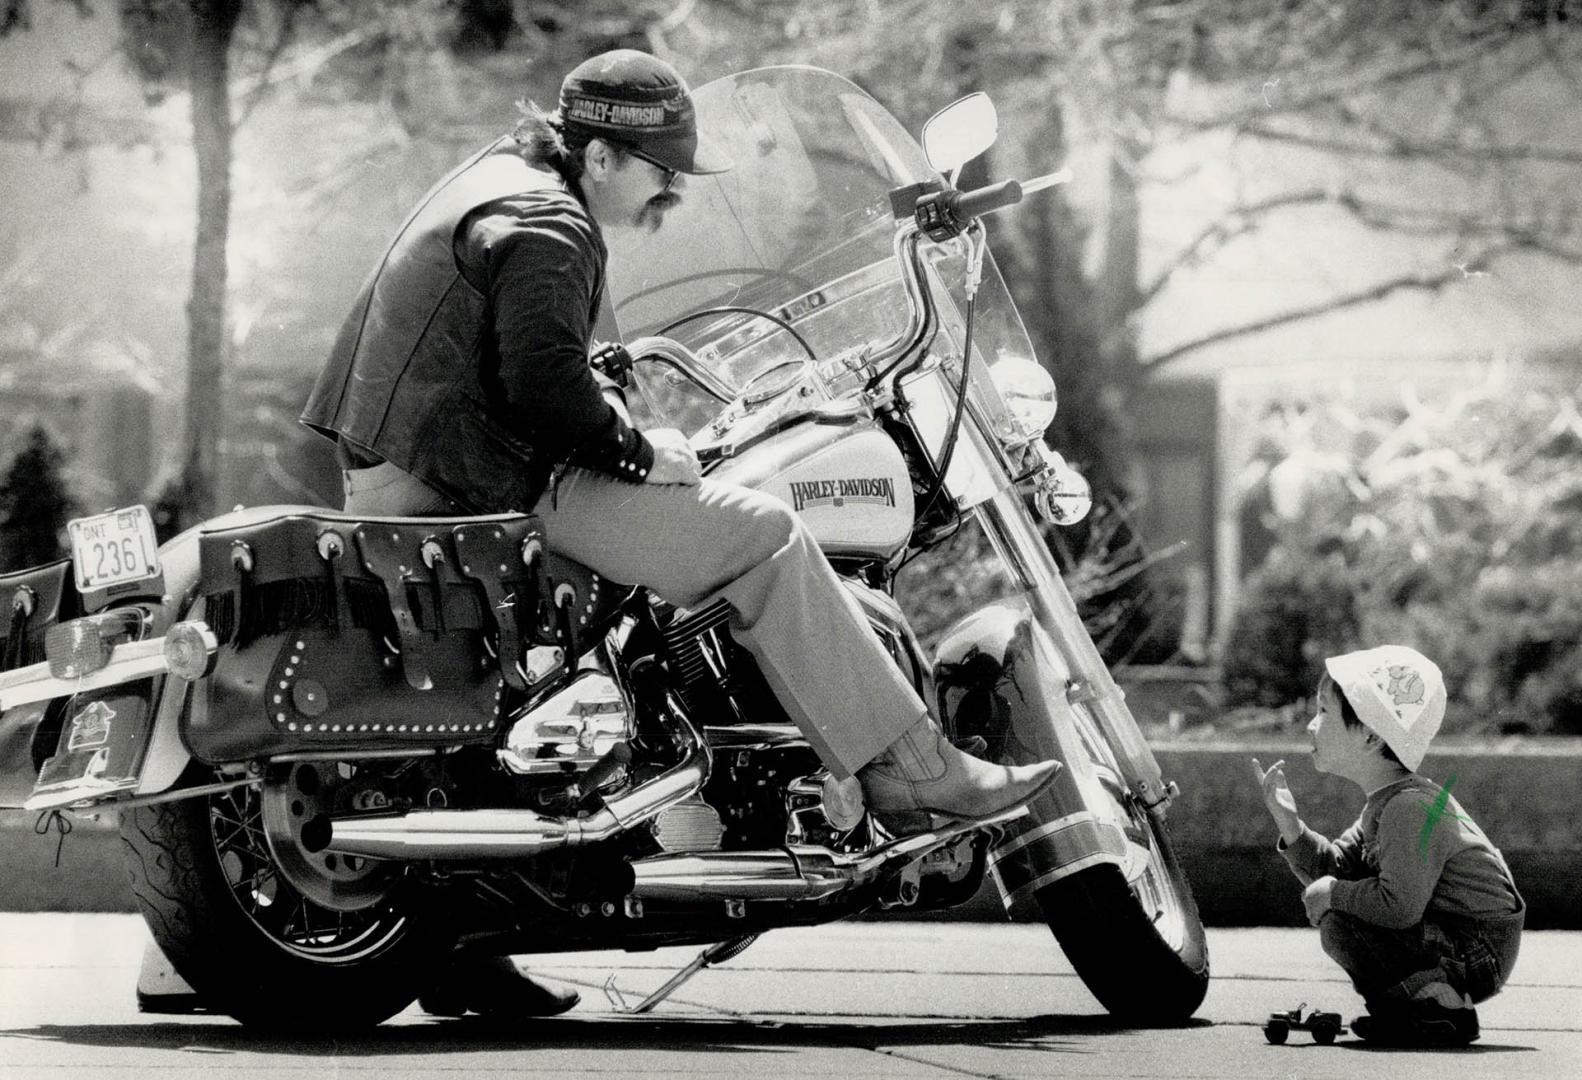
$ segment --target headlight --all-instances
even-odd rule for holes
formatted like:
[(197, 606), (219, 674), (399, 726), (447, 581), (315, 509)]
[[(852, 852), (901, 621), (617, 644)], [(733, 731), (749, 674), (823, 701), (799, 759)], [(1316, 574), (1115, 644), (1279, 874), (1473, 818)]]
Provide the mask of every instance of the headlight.
[(1041, 436), (1055, 417), (1057, 409), (1056, 385), (1050, 374), (1038, 363), (1027, 358), (1013, 357), (1000, 360), (989, 368), (990, 376), (1010, 411), (1017, 430), (1014, 434), (1023, 439), (1033, 439)]

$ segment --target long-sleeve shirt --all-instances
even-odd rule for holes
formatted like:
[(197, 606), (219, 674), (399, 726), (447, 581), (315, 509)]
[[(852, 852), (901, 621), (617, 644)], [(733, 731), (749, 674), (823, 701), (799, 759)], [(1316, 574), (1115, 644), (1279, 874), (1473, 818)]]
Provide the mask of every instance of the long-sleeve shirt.
[(1521, 907), (1514, 881), (1502, 855), (1454, 798), (1449, 796), (1435, 816), (1442, 789), (1414, 773), (1370, 793), (1356, 822), (1332, 842), (1303, 824), (1301, 836), (1288, 847), (1282, 840), (1278, 848), (1303, 885), (1326, 875), (1338, 878), (1331, 893), (1331, 908), (1383, 927), (1406, 928), (1435, 913), (1464, 918), (1515, 912)]
[(504, 402), (503, 415), (525, 441), (553, 462), (569, 462), (638, 483), (653, 466), (653, 450), (645, 438), (628, 424), (606, 399), (588, 361), (592, 328), (604, 288), (605, 245), (597, 225), (575, 199), (560, 191), (537, 191), (500, 200), (476, 211), (458, 230), (456, 255), (464, 274), (487, 295), (492, 316), (483, 359), (484, 386), (495, 388)]

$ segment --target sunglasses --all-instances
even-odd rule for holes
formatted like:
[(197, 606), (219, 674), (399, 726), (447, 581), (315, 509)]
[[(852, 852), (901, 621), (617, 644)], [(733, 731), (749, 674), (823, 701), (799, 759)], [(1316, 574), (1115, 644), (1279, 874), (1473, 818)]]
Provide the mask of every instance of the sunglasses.
[(667, 194), (680, 174), (680, 170), (666, 165), (636, 148), (623, 144), (622, 149), (628, 154), (658, 168), (664, 174), (665, 182), (658, 194)]

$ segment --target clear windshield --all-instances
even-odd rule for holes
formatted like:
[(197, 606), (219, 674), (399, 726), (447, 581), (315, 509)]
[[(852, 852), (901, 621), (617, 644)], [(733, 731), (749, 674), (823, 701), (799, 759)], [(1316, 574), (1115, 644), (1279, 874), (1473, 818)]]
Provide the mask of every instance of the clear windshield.
[[(813, 67), (774, 67), (734, 75), (707, 84), (694, 92), (699, 127), (735, 164), (727, 174), (686, 177), (685, 197), (658, 232), (611, 231), (610, 301), (624, 339), (662, 333), (687, 345), (723, 380), (737, 389), (808, 357), (801, 343), (769, 321), (740, 313), (707, 315), (676, 325), (684, 317), (710, 308), (737, 307), (767, 312), (789, 322), (820, 360), (895, 336), (905, 325), (906, 305), (891, 245), (897, 227), (889, 192), (936, 176), (917, 143), (881, 105), (848, 80)], [(1032, 357), (1032, 348), (992, 263), (978, 294), (974, 328), (975, 353), (990, 364), (1005, 356)], [(720, 406), (654, 365), (642, 365), (643, 390), (660, 414), (652, 420), (695, 432)], [(928, 255), (944, 333), (938, 345), (961, 347), (958, 305), (965, 262), (958, 247), (946, 245)]]

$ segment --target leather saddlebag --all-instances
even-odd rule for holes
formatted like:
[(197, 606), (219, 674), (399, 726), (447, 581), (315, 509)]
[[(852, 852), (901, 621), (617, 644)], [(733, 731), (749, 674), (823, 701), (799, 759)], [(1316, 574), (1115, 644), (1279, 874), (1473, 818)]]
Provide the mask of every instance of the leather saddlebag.
[[(368, 518), (293, 508), (232, 527), (207, 530), (200, 538), (202, 616), (221, 643), (214, 670), (201, 684), (182, 734), (194, 757), (213, 763), (304, 752), (357, 751), (481, 743), (492, 740), (528, 687), (518, 662), (534, 643), (560, 645), (574, 666), (577, 635), (568, 622), (591, 596), (587, 615), (606, 616), (621, 596), (585, 569), (545, 552), (540, 520), (530, 514), (458, 519)], [(572, 573), (578, 582), (556, 581), (556, 572)]]
[[(79, 596), (74, 585), (70, 559), (0, 576), (0, 652), (0, 670), (9, 671), (45, 661), (44, 636), (51, 625), (83, 615)], [(61, 725), (63, 700), (20, 705), (0, 715), (0, 807), (19, 807), (31, 795), (42, 764), (54, 749)]]

